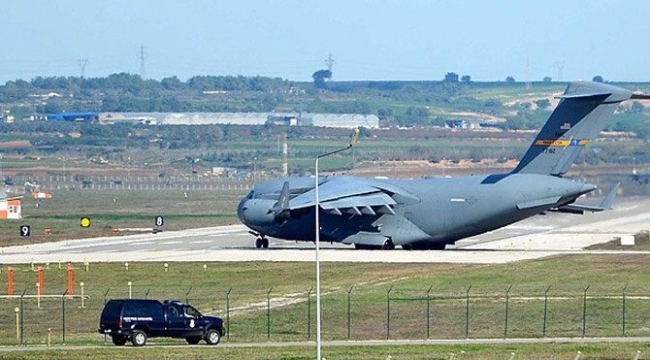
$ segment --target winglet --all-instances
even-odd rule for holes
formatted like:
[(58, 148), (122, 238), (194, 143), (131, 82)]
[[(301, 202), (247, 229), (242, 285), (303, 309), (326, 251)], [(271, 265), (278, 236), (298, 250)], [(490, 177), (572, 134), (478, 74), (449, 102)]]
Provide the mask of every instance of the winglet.
[(281, 222), (288, 219), (289, 215), (289, 203), (290, 199), (289, 192), (289, 188), (290, 184), (289, 181), (285, 181), (278, 200), (271, 209), (274, 214), (275, 220)]
[(603, 200), (599, 206), (600, 207), (606, 210), (611, 209), (614, 200), (617, 194), (618, 188), (620, 187), (621, 183), (620, 181), (615, 184), (607, 195)]

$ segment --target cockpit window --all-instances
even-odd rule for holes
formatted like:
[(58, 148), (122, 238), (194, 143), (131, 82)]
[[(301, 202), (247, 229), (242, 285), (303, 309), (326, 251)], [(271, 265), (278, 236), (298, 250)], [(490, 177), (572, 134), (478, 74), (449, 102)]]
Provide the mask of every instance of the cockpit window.
[(254, 195), (254, 190), (251, 190), (246, 197), (246, 199), (253, 199)]

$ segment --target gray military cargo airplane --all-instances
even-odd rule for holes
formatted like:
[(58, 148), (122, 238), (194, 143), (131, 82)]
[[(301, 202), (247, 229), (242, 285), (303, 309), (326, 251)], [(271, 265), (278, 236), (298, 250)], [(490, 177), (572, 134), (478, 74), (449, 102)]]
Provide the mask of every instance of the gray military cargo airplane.
[[(576, 158), (589, 142), (596, 138), (619, 103), (629, 99), (650, 99), (650, 95), (634, 94), (630, 91), (603, 83), (575, 82), (568, 85), (557, 106), (515, 169), (508, 173), (450, 178), (396, 179), (381, 179), (346, 176), (320, 177), (318, 185), (320, 240), (354, 245), (358, 249), (392, 249), (399, 246), (407, 250), (440, 250), (460, 239), (488, 232), (547, 211), (579, 213), (609, 209), (614, 197), (617, 185), (599, 206), (576, 205), (577, 198), (596, 189), (595, 185), (563, 178)], [(311, 177), (289, 177), (259, 183), (238, 205), (238, 216), (256, 238), (256, 248), (268, 248), (268, 236), (286, 240), (315, 241), (315, 179)]]

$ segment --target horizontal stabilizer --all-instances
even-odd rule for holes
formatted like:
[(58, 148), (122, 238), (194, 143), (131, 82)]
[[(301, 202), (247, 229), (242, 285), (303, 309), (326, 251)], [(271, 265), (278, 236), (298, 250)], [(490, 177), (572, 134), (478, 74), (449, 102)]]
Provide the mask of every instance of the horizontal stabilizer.
[(609, 92), (592, 92), (594, 93), (574, 94), (565, 94), (557, 96), (555, 96), (555, 98), (562, 99), (569, 99), (584, 98), (582, 99), (591, 98), (595, 98), (603, 96), (608, 97), (611, 93)]

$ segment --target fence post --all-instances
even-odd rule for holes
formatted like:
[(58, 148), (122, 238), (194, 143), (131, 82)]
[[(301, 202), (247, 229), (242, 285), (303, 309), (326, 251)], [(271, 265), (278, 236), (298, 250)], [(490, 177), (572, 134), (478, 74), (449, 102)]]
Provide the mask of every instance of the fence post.
[(351, 334), (351, 303), (350, 299), (351, 297), (351, 293), (353, 289), (352, 285), (349, 290), (347, 292), (347, 340), (350, 340)]
[(21, 295), (20, 300), (20, 345), (24, 345), (24, 296), (27, 290), (25, 289)]
[(430, 337), (430, 302), (431, 298), (430, 297), (430, 293), (432, 289), (433, 286), (430, 286), (427, 291), (427, 295), (426, 312), (426, 319), (427, 323), (426, 327), (427, 333), (427, 337), (425, 338), (429, 339)]
[(471, 285), (466, 288), (466, 326), (465, 330), (466, 339), (469, 339), (469, 302), (470, 298), (469, 297), (469, 293), (471, 289), (472, 286)]
[(583, 302), (583, 316), (582, 337), (584, 338), (586, 335), (586, 318), (587, 298), (587, 292), (590, 286), (589, 284), (585, 289), (584, 291)]
[(390, 294), (392, 290), (392, 285), (391, 285), (387, 292), (387, 339), (390, 339)]
[(66, 329), (65, 306), (65, 296), (66, 296), (68, 292), (67, 288), (66, 291), (63, 293), (61, 298), (62, 302), (62, 341), (65, 346)]
[(192, 287), (190, 287), (186, 293), (185, 303), (189, 304), (189, 295), (192, 289)]
[(37, 282), (36, 285), (36, 289), (37, 293), (36, 298), (37, 296), (37, 308), (40, 309), (41, 309), (40, 299), (41, 297), (40, 283)]
[[(107, 294), (109, 293), (110, 289), (111, 288), (107, 288), (106, 292), (104, 294), (104, 306), (106, 305), (107, 301)], [(104, 343), (108, 342), (107, 341), (107, 335), (105, 332), (104, 337)]]
[(307, 338), (310, 339), (311, 333), (311, 293), (313, 289), (313, 287), (308, 290), (307, 295)]
[(548, 295), (549, 289), (550, 291), (551, 286), (549, 286), (545, 289), (544, 294), (544, 305), (543, 322), (543, 326), (542, 337), (546, 337), (547, 319), (547, 311)]
[(21, 334), (20, 327), (20, 314), (19, 316), (20, 309), (19, 307), (15, 307), (14, 309), (16, 321), (16, 340), (19, 341), (20, 341), (20, 332)]
[(504, 339), (508, 338), (507, 337), (508, 328), (509, 310), (509, 293), (512, 287), (512, 285), (510, 285), (506, 291), (505, 302), (505, 314)]
[(267, 341), (270, 341), (270, 336), (271, 320), (270, 301), (270, 293), (272, 292), (273, 288), (272, 286), (268, 291), (267, 294)]
[(229, 339), (230, 331), (230, 294), (232, 290), (232, 288), (230, 288), (227, 293), (226, 296), (226, 309), (227, 325), (226, 331), (227, 339), (229, 342), (230, 338)]
[(628, 285), (628, 283), (626, 283), (622, 291), (622, 336), (624, 337), (626, 336), (625, 332), (626, 328), (626, 289)]

